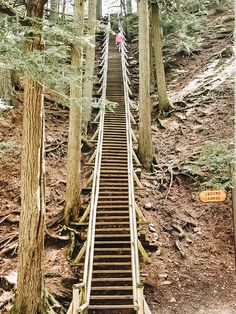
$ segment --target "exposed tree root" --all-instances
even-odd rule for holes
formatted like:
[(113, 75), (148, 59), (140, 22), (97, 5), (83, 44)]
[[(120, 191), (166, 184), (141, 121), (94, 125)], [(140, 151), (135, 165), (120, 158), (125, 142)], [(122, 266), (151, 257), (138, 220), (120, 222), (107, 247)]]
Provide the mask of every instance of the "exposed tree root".
[(50, 232), (46, 227), (45, 229), (46, 235), (53, 239), (59, 240), (62, 241), (69, 241), (70, 238), (67, 236), (61, 236), (55, 233)]
[[(13, 239), (13, 237), (10, 239), (5, 243), (0, 245), (0, 257), (1, 257), (10, 252), (13, 251), (12, 254), (12, 255), (16, 253), (18, 246), (18, 239), (16, 240), (13, 241), (13, 240), (15, 237)], [(18, 238), (18, 234), (15, 236)]]
[(44, 294), (44, 313), (47, 314), (55, 314), (62, 313), (62, 307), (59, 303), (54, 297), (54, 296), (47, 291), (45, 289)]

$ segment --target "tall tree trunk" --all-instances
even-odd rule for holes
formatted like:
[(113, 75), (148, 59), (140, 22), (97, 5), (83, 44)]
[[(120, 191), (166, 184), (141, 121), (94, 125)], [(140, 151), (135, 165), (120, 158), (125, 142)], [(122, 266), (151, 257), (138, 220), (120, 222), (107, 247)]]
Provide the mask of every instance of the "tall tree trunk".
[[(150, 92), (154, 92), (155, 85), (155, 81), (154, 68), (154, 51), (152, 42), (151, 38), (152, 34), (151, 31), (151, 27), (150, 27), (149, 31), (149, 35), (150, 41), (149, 39), (150, 51)], [(149, 24), (152, 25), (151, 11), (149, 8)]]
[(12, 99), (13, 95), (13, 87), (11, 74), (11, 70), (7, 69), (7, 68), (4, 64), (0, 64), (0, 75), (1, 79), (0, 84), (0, 99), (1, 99), (8, 104), (11, 104)]
[[(21, 176), (21, 208), (19, 232), (18, 272), (17, 287), (17, 293), (15, 303), (11, 313), (16, 314), (30, 314), (43, 313), (43, 265), (42, 261), (44, 246), (44, 227), (45, 205), (45, 182), (44, 149), (44, 128), (43, 89), (42, 85), (30, 78), (26, 78), (24, 86), (24, 100), (23, 104), (24, 108), (23, 121)], [(37, 49), (41, 49), (41, 30), (42, 24), (37, 24), (37, 34), (26, 43), (27, 48), (32, 51)], [(43, 16), (44, 0), (38, 0), (36, 1), (31, 1), (30, 16), (42, 19)]]
[(155, 78), (153, 66), (154, 66), (153, 50), (152, 42), (150, 40), (150, 92), (154, 92), (155, 88)]
[(121, 15), (125, 15), (126, 17), (127, 13), (125, 0), (120, 0), (120, 3)]
[(102, 18), (102, 0), (97, 0), (96, 11), (96, 19), (99, 20)]
[[(66, 202), (64, 212), (64, 219), (66, 224), (68, 224), (70, 220), (74, 220), (78, 219), (79, 213), (80, 200), (81, 184), (81, 168), (80, 164), (81, 156), (81, 131), (82, 117), (81, 108), (79, 101), (82, 96), (82, 69), (83, 47), (76, 44), (72, 49), (72, 54), (71, 65), (74, 71), (76, 71), (79, 77), (77, 80), (71, 83), (70, 93), (73, 100), (70, 107), (69, 128), (68, 148), (67, 171), (67, 179), (66, 198)], [(74, 20), (80, 30), (81, 37), (83, 33), (83, 24), (84, 4), (84, 0), (75, 0), (74, 15)]]
[(144, 165), (146, 169), (150, 169), (152, 164), (153, 156), (152, 140), (151, 129), (151, 118), (150, 95), (150, 64), (149, 57), (150, 59), (149, 46), (149, 21), (148, 0), (140, 0), (139, 3), (139, 106), (140, 110), (139, 115), (139, 154), (141, 161)]
[(168, 111), (171, 107), (167, 94), (166, 87), (165, 74), (163, 61), (162, 50), (162, 42), (160, 28), (160, 17), (158, 4), (154, 3), (152, 3), (152, 33), (154, 52), (155, 60), (156, 72), (157, 88), (159, 104), (159, 109), (161, 112), (166, 111)]
[(43, 113), (43, 90), (41, 85), (31, 79), (26, 79), (24, 87), (24, 115), (23, 120), (22, 153), (21, 206), (19, 233), (18, 271), (17, 290), (17, 295), (14, 307), (11, 313), (18, 314), (30, 314), (43, 313), (42, 308), (43, 278), (43, 268), (42, 261), (44, 246), (44, 218), (45, 214), (44, 191), (44, 151), (43, 140), (44, 136)]
[(127, 14), (132, 14), (132, 0), (126, 0)]
[[(90, 43), (92, 44), (86, 47), (86, 58), (85, 65), (83, 95), (85, 97), (92, 99), (93, 91), (93, 77), (94, 73), (95, 55), (95, 43), (96, 21), (96, 0), (89, 0), (88, 5), (89, 5), (88, 10), (88, 16), (87, 33), (88, 35), (91, 39)], [(85, 133), (87, 133), (87, 126), (91, 118), (91, 114), (92, 108), (90, 105), (88, 105), (84, 107), (83, 112), (83, 126), (85, 130)]]
[[(66, 8), (66, 0), (62, 0), (62, 16), (60, 17), (65, 18)], [(59, 7), (59, 11), (60, 13), (60, 9)]]
[(50, 11), (49, 20), (54, 23), (57, 21), (59, 14), (58, 12), (59, 8), (59, 1), (57, 0), (50, 0)]

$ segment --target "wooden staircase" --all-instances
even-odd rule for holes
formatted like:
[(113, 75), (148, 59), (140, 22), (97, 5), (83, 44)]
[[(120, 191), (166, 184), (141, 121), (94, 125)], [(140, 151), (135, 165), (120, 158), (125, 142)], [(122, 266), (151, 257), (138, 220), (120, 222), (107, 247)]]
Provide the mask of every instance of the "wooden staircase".
[(121, 60), (121, 56), (116, 47), (114, 37), (110, 37), (109, 46), (108, 73), (107, 82), (107, 99), (119, 103), (114, 112), (106, 111), (104, 123), (103, 144), (100, 179), (100, 185), (97, 209), (95, 239), (93, 270), (90, 301), (88, 309), (88, 313), (95, 314), (105, 313), (130, 314), (135, 313), (133, 302), (133, 292), (131, 262), (131, 249), (129, 221), (129, 203), (127, 153), (126, 120), (123, 84)]

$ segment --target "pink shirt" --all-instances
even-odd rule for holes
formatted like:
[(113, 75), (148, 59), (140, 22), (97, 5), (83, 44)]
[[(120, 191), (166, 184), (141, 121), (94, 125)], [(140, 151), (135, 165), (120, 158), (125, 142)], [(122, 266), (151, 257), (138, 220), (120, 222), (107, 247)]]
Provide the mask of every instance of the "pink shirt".
[(116, 37), (116, 43), (119, 43), (123, 42), (124, 38), (123, 34), (119, 33), (118, 33)]

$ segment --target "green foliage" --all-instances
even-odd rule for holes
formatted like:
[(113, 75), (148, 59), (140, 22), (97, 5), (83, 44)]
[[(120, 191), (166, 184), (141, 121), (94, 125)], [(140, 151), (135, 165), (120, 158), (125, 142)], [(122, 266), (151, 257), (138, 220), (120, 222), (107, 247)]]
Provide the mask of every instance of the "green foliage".
[(134, 38), (137, 37), (138, 37), (138, 14), (134, 13), (135, 14), (130, 14), (126, 16), (124, 16), (121, 20), (122, 25), (126, 33), (126, 39), (129, 41)]
[(72, 69), (70, 65), (70, 48), (72, 44), (85, 44), (75, 27), (72, 23), (68, 26), (67, 22), (61, 25), (47, 26), (44, 27), (43, 36), (43, 42), (45, 49), (41, 50), (28, 51), (24, 49), (25, 43), (25, 37), (27, 33), (36, 34), (35, 29), (31, 27), (19, 25), (13, 21), (10, 23), (5, 23), (5, 18), (0, 19), (1, 32), (0, 45), (0, 53), (5, 63), (8, 64), (9, 68), (16, 70), (38, 81), (42, 84), (50, 88), (62, 96), (67, 96), (70, 82), (80, 79), (80, 74), (78, 69)]
[(228, 149), (226, 144), (221, 143), (217, 142), (210, 142), (194, 151), (187, 165), (183, 166), (183, 172), (193, 177), (198, 182), (201, 187), (206, 188), (212, 188), (219, 189), (217, 188), (229, 189), (231, 186), (231, 177), (230, 164), (233, 159), (233, 153)]
[(161, 10), (161, 24), (164, 36), (165, 36), (168, 46), (174, 46), (177, 51), (182, 52), (187, 55), (190, 55), (192, 50), (198, 47), (202, 41), (201, 34), (206, 24), (206, 9), (201, 1), (194, 2), (191, 0), (179, 0), (177, 5), (177, 2), (167, 5), (168, 1), (164, 1), (160, 6)]
[(19, 145), (14, 141), (9, 141), (3, 142), (5, 141), (1, 142), (0, 143), (0, 159), (6, 160), (12, 153), (18, 153), (19, 151)]
[[(36, 27), (28, 26), (23, 26), (13, 19), (0, 14), (0, 48), (1, 60), (6, 64), (8, 68), (16, 71), (36, 80), (53, 91), (57, 96), (57, 100), (68, 106), (72, 103), (80, 104), (87, 101), (85, 100), (71, 99), (69, 95), (70, 83), (78, 81), (80, 85), (81, 75), (83, 68), (71, 67), (70, 56), (72, 47), (78, 47), (90, 45), (90, 37), (81, 34), (81, 27), (71, 21), (66, 20), (62, 20), (55, 24), (50, 24), (47, 20), (43, 26), (42, 37), (42, 41), (43, 49), (31, 51), (25, 49), (26, 40), (26, 36), (30, 35), (29, 41), (38, 35), (37, 24)], [(97, 104), (96, 100), (90, 100), (90, 105)]]

